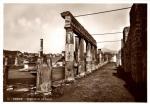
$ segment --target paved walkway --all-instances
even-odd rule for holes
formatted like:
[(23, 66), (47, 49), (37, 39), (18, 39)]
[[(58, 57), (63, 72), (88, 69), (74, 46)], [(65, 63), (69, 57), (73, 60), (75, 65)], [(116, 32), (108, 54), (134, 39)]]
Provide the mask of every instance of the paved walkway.
[(115, 73), (116, 73), (115, 66), (115, 64), (113, 63), (109, 63), (98, 70), (87, 76), (83, 78), (77, 80), (73, 83), (69, 85), (64, 86), (62, 89), (63, 89), (63, 93), (62, 96), (58, 97), (52, 101), (74, 101), (78, 102), (82, 101), (89, 102), (133, 102), (134, 100), (134, 98), (128, 91), (124, 86), (125, 82), (121, 79), (120, 79), (112, 74)]

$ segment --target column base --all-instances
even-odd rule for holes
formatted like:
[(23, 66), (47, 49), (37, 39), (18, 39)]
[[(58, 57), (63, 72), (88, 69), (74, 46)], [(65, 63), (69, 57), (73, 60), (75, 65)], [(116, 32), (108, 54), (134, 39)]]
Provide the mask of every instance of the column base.
[(91, 73), (92, 71), (92, 66), (91, 62), (87, 62), (86, 65), (86, 73)]
[(65, 78), (65, 83), (70, 83), (75, 81), (75, 78), (67, 78), (66, 80)]
[(85, 76), (85, 72), (83, 72), (78, 76), (83, 77)]
[(83, 61), (79, 61), (78, 67), (79, 75), (83, 76), (81, 75), (85, 74), (85, 62)]
[(75, 80), (74, 75), (75, 77), (74, 72), (74, 64), (71, 60), (70, 62), (66, 62), (65, 71), (65, 82), (67, 83), (71, 82)]
[(87, 71), (86, 74), (89, 74), (93, 71)]
[(43, 94), (44, 96), (48, 96), (52, 95), (52, 91), (46, 92), (41, 91), (37, 91), (34, 93), (38, 95), (39, 94)]
[(95, 69), (95, 63), (93, 62), (91, 66), (92, 67), (92, 71), (96, 70)]

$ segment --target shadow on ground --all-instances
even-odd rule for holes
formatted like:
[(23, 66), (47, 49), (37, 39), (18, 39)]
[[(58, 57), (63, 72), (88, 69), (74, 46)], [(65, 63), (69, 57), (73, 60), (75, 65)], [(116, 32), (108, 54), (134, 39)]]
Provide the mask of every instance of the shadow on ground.
[(123, 68), (119, 66), (120, 67), (118, 67), (115, 69), (113, 70), (117, 70), (117, 73), (113, 73), (113, 75), (124, 80), (126, 83), (125, 82), (124, 86), (134, 97), (136, 102), (147, 102), (147, 84), (144, 83), (140, 84), (136, 84), (133, 80), (131, 74), (132, 73), (128, 73), (124, 72)]

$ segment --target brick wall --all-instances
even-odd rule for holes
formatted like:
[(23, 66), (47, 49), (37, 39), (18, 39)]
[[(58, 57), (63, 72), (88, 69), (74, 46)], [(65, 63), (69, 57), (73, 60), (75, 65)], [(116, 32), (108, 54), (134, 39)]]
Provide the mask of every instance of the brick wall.
[(122, 50), (122, 65), (125, 72), (130, 72), (132, 76), (134, 82), (137, 83), (145, 83), (147, 82), (146, 78), (147, 80), (147, 5), (145, 4), (134, 4), (131, 9), (130, 14), (130, 29), (129, 31), (127, 40), (124, 44)]

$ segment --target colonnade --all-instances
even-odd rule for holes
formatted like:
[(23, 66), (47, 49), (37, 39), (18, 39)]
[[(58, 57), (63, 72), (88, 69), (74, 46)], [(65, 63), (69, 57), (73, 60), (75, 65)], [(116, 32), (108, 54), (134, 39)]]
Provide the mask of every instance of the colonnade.
[[(65, 48), (65, 80), (67, 81), (71, 81), (75, 79), (75, 77), (79, 77), (86, 76), (84, 75), (91, 73), (94, 69), (95, 71), (95, 67), (97, 52), (97, 48), (96, 44), (92, 44), (95, 42), (96, 43), (94, 39), (92, 38), (94, 41), (90, 41), (88, 37), (90, 37), (91, 38), (89, 34), (87, 32), (77, 21), (71, 14), (70, 12), (65, 12), (62, 16), (65, 20), (66, 39)], [(86, 43), (86, 52), (84, 52), (84, 49)], [(76, 37), (75, 35), (76, 33)], [(75, 43), (74, 41), (75, 39)]]

